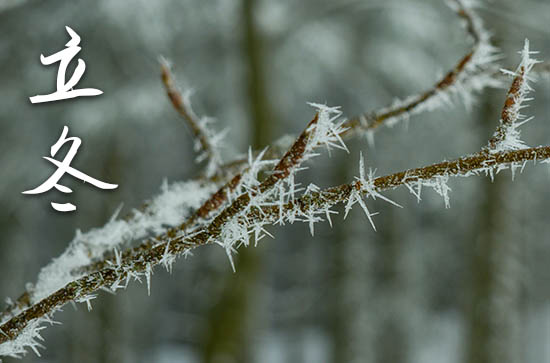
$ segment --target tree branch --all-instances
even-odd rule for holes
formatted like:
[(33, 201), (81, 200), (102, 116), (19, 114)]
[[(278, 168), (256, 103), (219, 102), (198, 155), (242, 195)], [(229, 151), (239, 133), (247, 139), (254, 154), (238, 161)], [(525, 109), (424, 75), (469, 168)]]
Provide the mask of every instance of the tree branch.
[[(131, 278), (139, 278), (138, 274), (158, 265), (176, 257), (184, 255), (196, 247), (209, 243), (222, 233), (224, 223), (244, 207), (246, 197), (235, 202), (206, 227), (192, 234), (173, 237), (164, 236), (159, 240), (168, 240), (123, 260), (117, 265), (89, 274), (70, 283), (11, 319), (0, 326), (0, 344), (13, 340), (35, 319), (47, 317), (68, 302), (83, 299), (103, 287), (108, 287), (114, 290), (121, 287), (120, 283), (126, 279), (126, 285)], [(372, 184), (377, 192), (393, 189), (400, 186), (426, 182), (438, 177), (459, 176), (468, 176), (473, 174), (488, 173), (508, 167), (518, 167), (525, 162), (550, 159), (550, 145), (540, 147), (489, 154), (480, 153), (452, 161), (446, 161), (420, 168), (412, 169), (373, 179)], [(288, 219), (298, 212), (304, 215), (325, 211), (335, 204), (348, 201), (355, 191), (368, 196), (368, 186), (359, 180), (349, 184), (345, 184), (309, 194), (281, 206), (275, 205), (271, 206), (253, 207), (243, 219), (268, 223), (273, 223), (279, 220), (282, 213)]]

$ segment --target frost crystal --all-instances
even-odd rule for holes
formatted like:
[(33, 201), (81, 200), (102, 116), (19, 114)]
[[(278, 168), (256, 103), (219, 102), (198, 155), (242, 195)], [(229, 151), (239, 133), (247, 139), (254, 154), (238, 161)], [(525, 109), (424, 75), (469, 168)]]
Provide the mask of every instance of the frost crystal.
[[(45, 347), (38, 342), (43, 340), (39, 332), (44, 329), (46, 326), (41, 326), (45, 319), (35, 319), (28, 324), (23, 331), (17, 338), (18, 339), (8, 341), (0, 345), (0, 356), (8, 356), (16, 358), (21, 358), (26, 352), (25, 348), (28, 347), (32, 349), (37, 356), (40, 356), (38, 348), (43, 348)], [(5, 334), (1, 330), (0, 334)]]
[(438, 175), (431, 179), (423, 180), (418, 181), (419, 185), (418, 190), (418, 198), (420, 198), (420, 185), (431, 187), (438, 194), (444, 198), (445, 208), (450, 208), (450, 203), (449, 192), (453, 190), (447, 185), (449, 177), (448, 175)]
[(386, 197), (376, 190), (376, 187), (374, 183), (375, 177), (374, 171), (370, 170), (368, 176), (366, 175), (363, 155), (361, 151), (359, 162), (359, 177), (355, 177), (356, 182), (345, 207), (345, 212), (344, 219), (355, 203), (359, 203), (359, 204), (365, 213), (374, 230), (376, 230), (372, 217), (378, 213), (370, 213), (370, 212), (363, 198), (363, 193), (366, 198), (371, 197), (375, 200), (379, 198), (395, 206), (402, 208), (402, 206)]
[(334, 123), (334, 121), (340, 118), (342, 114), (339, 107), (330, 107), (326, 105), (314, 103), (307, 103), (311, 106), (317, 109), (319, 118), (318, 122), (310, 127), (315, 128), (308, 141), (304, 155), (304, 160), (316, 155), (318, 154), (307, 155), (320, 145), (325, 145), (329, 153), (332, 147), (344, 150), (349, 153), (348, 149), (340, 136), (346, 129), (342, 126), (346, 120), (344, 120)]

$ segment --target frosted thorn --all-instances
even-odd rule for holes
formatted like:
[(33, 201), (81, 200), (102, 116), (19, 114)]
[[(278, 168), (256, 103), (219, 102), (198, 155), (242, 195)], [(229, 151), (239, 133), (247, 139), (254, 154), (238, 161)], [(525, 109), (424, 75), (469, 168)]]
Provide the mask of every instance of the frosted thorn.
[(147, 263), (146, 266), (146, 271), (145, 271), (147, 283), (148, 296), (150, 296), (151, 280), (152, 268), (151, 263)]
[(115, 258), (117, 268), (120, 268), (122, 263), (121, 260), (121, 253), (119, 252), (118, 251), (116, 247), (113, 248), (114, 252)]
[(332, 219), (331, 219), (330, 215), (333, 214), (338, 214), (338, 212), (337, 211), (333, 211), (326, 207), (325, 212), (327, 220), (328, 221), (331, 228), (333, 227)]

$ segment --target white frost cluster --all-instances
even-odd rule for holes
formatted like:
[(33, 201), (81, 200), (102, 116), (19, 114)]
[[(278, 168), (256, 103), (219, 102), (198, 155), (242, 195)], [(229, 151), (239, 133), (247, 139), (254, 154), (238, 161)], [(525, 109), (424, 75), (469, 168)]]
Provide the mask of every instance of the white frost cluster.
[[(323, 219), (313, 214), (304, 215), (298, 208), (285, 212), (283, 206), (287, 203), (295, 200), (296, 194), (303, 191), (295, 181), (294, 177), (297, 172), (304, 169), (301, 164), (320, 154), (315, 151), (319, 147), (324, 146), (329, 152), (333, 148), (348, 150), (339, 135), (345, 130), (342, 126), (344, 120), (337, 121), (341, 115), (339, 107), (329, 107), (325, 105), (310, 103), (312, 107), (316, 108), (318, 113), (318, 120), (306, 130), (309, 136), (299, 162), (291, 167), (289, 176), (280, 180), (269, 190), (263, 193), (255, 193), (256, 189), (260, 183), (257, 178), (257, 173), (269, 164), (275, 164), (274, 160), (262, 161), (265, 150), (254, 159), (249, 151), (249, 164), (236, 191), (231, 194), (229, 203), (238, 196), (240, 192), (249, 193), (250, 199), (248, 205), (230, 220), (224, 224), (220, 236), (212, 241), (225, 249), (233, 269), (235, 270), (232, 255), (240, 245), (248, 246), (250, 233), (254, 235), (255, 244), (266, 235), (271, 235), (264, 229), (265, 225), (274, 223), (281, 224), (285, 222), (304, 221), (310, 223), (311, 232), (313, 233), (313, 224)], [(252, 210), (261, 211), (261, 207), (278, 205), (280, 213), (277, 219), (273, 221), (249, 222), (245, 216)], [(327, 215), (331, 214), (327, 211), (323, 211)]]
[(359, 168), (360, 176), (355, 178), (358, 183), (359, 181), (359, 188), (353, 188), (351, 194), (345, 207), (345, 213), (344, 218), (346, 218), (353, 205), (357, 203), (361, 206), (373, 228), (376, 232), (376, 228), (372, 217), (378, 213), (370, 213), (370, 212), (363, 198), (371, 197), (375, 200), (379, 198), (395, 206), (402, 208), (402, 206), (400, 205), (378, 192), (374, 183), (375, 176), (373, 170), (369, 170), (368, 176), (365, 175), (365, 168), (363, 155), (360, 153)]
[[(16, 339), (7, 341), (1, 344), (0, 345), (0, 357), (5, 356), (16, 358), (20, 358), (26, 354), (26, 348), (30, 348), (38, 356), (40, 356), (39, 348), (45, 348), (39, 341), (43, 341), (40, 331), (46, 328), (45, 324), (53, 325), (61, 323), (54, 321), (51, 317), (53, 312), (36, 319), (31, 320), (18, 336)], [(0, 329), (0, 334), (4, 333)], [(1, 358), (0, 362), (2, 362)]]
[(419, 180), (418, 185), (419, 190), (418, 195), (420, 198), (420, 191), (422, 186), (430, 187), (438, 194), (443, 197), (444, 203), (446, 208), (450, 208), (450, 201), (449, 192), (453, 190), (448, 186), (448, 182), (449, 176), (447, 175), (440, 175), (442, 176), (437, 176), (431, 179), (425, 180)]

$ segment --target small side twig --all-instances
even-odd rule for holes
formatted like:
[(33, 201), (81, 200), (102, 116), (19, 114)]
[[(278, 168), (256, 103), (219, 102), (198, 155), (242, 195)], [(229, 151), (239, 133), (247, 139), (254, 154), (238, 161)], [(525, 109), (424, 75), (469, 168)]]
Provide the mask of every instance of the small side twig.
[[(469, 92), (478, 91), (485, 87), (496, 87), (500, 85), (499, 80), (493, 77), (493, 73), (486, 68), (495, 60), (495, 48), (491, 45), (489, 33), (484, 28), (481, 20), (472, 8), (465, 5), (462, 0), (450, 0), (449, 3), (458, 16), (465, 21), (465, 28), (473, 40), (472, 48), (459, 60), (455, 66), (430, 89), (420, 94), (410, 96), (403, 101), (396, 102), (391, 106), (372, 112), (363, 114), (350, 118), (345, 126), (349, 128), (348, 133), (360, 131), (369, 133), (383, 125), (392, 125), (400, 120), (407, 119), (412, 115), (426, 110), (430, 110), (448, 102), (450, 98), (445, 92), (454, 90), (461, 93), (466, 103), (470, 102)], [(455, 87), (460, 83), (462, 87)], [(441, 100), (435, 101), (438, 96)]]
[(198, 156), (198, 161), (202, 161), (203, 159), (207, 159), (208, 163), (206, 170), (206, 176), (210, 177), (220, 172), (221, 158), (216, 145), (219, 141), (220, 136), (212, 133), (206, 126), (206, 119), (201, 119), (196, 115), (191, 106), (189, 94), (182, 95), (175, 83), (168, 61), (161, 57), (160, 59), (161, 71), (161, 79), (173, 107), (178, 113), (188, 124), (195, 138), (198, 142), (198, 148), (203, 154)]
[(512, 75), (514, 78), (507, 94), (505, 102), (501, 113), (501, 117), (496, 131), (489, 141), (485, 151), (492, 152), (525, 148), (526, 146), (520, 138), (520, 132), (517, 128), (533, 118), (527, 118), (520, 112), (523, 107), (525, 102), (530, 100), (525, 96), (532, 90), (529, 84), (530, 74), (535, 64), (540, 63), (529, 55), (537, 53), (529, 50), (529, 42), (526, 38), (523, 50), (520, 52), (522, 59), (515, 72), (502, 70), (504, 74)]

